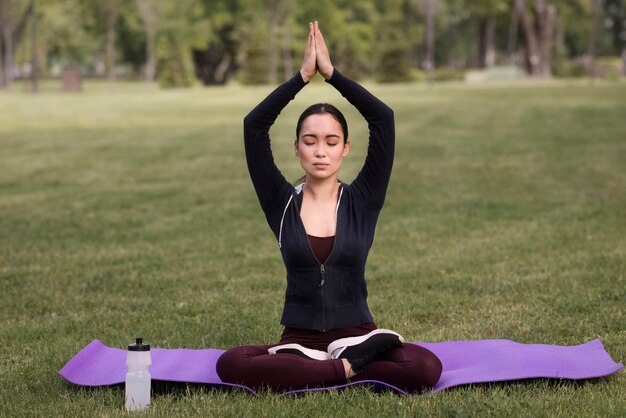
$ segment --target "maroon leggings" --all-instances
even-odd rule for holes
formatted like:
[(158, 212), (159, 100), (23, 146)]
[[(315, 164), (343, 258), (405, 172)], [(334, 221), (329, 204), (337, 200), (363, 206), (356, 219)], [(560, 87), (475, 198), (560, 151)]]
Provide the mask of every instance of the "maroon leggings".
[[(346, 383), (345, 373), (342, 360), (311, 360), (292, 354), (269, 354), (268, 349), (274, 345), (237, 346), (224, 353), (217, 362), (217, 373), (224, 382), (239, 384), (255, 389), (266, 388), (279, 391), (293, 389), (309, 388)], [(442, 369), (441, 361), (429, 350), (413, 344), (406, 343), (385, 353), (371, 363), (360, 373), (349, 380), (353, 382), (375, 380), (385, 382), (408, 392), (417, 392), (433, 387), (439, 379)], [(333, 330), (326, 332), (285, 328), (279, 344), (298, 343), (308, 348), (325, 351), (329, 343), (337, 339), (365, 334), (377, 328), (374, 322), (356, 327)]]

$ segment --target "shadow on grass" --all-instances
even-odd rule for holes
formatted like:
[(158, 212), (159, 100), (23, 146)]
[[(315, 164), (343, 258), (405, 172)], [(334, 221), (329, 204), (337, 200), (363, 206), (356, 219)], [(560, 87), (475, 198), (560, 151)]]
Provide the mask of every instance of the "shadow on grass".
[(160, 381), (152, 381), (152, 392), (153, 396), (172, 395), (188, 395), (193, 392), (205, 394), (216, 393), (231, 393), (239, 395), (244, 394), (252, 396), (255, 394), (243, 388), (223, 385), (212, 385), (180, 382)]
[[(152, 396), (179, 395), (186, 396), (192, 393), (200, 394), (219, 393), (245, 394), (254, 395), (252, 392), (239, 387), (233, 387), (229, 386), (201, 384), (181, 382), (159, 381), (153, 380), (151, 387)], [(104, 386), (80, 386), (67, 382), (63, 382), (62, 385), (66, 390), (73, 390), (77, 392), (96, 393), (104, 390), (123, 395), (125, 391), (125, 387), (124, 383)]]
[(577, 389), (589, 386), (594, 386), (609, 383), (615, 376), (603, 376), (601, 377), (577, 380), (568, 379), (546, 378), (535, 378), (514, 380), (493, 382), (473, 383), (455, 386), (446, 389), (441, 392), (464, 390), (469, 390), (474, 388), (490, 390), (493, 389), (511, 389), (520, 388), (529, 389), (533, 387), (544, 389), (555, 389), (568, 388)]

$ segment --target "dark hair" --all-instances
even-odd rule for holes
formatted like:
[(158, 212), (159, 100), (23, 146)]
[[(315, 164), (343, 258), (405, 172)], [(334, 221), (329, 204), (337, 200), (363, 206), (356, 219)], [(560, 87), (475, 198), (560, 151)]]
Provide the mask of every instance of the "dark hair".
[(348, 128), (346, 120), (343, 114), (334, 106), (330, 104), (326, 103), (318, 103), (310, 106), (302, 112), (298, 120), (296, 128), (296, 140), (298, 139), (302, 124), (305, 119), (309, 116), (315, 114), (328, 114), (332, 116), (340, 125), (344, 136), (344, 144), (348, 139)]

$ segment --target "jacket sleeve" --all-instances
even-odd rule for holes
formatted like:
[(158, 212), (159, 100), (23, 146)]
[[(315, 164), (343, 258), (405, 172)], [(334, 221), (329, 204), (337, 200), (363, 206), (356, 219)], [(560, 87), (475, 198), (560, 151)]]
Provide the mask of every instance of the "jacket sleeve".
[(245, 151), (248, 168), (259, 202), (270, 226), (276, 235), (278, 234), (278, 227), (284, 206), (292, 192), (293, 187), (284, 177), (275, 164), (270, 144), (269, 130), (282, 110), (306, 84), (298, 71), (295, 76), (277, 88), (250, 112), (244, 119), (244, 137)]
[(382, 209), (392, 169), (394, 156), (395, 134), (394, 115), (392, 109), (385, 104), (360, 85), (342, 74), (335, 68), (333, 74), (327, 82), (335, 87), (351, 104), (355, 106), (368, 123), (369, 135), (369, 141), (366, 159), (362, 169), (352, 183), (351, 188), (357, 197), (363, 201), (368, 208), (376, 210)]

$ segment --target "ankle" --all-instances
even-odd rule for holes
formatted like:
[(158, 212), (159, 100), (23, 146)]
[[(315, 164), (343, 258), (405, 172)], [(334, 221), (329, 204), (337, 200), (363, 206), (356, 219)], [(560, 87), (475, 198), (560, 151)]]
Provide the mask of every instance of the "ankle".
[(353, 370), (351, 365), (347, 359), (343, 358), (342, 360), (341, 358), (344, 367), (345, 375), (346, 379), (349, 379), (355, 376), (356, 374)]

